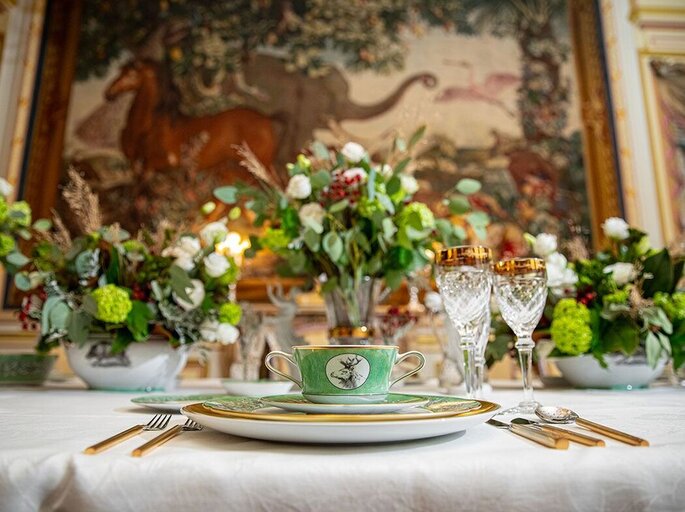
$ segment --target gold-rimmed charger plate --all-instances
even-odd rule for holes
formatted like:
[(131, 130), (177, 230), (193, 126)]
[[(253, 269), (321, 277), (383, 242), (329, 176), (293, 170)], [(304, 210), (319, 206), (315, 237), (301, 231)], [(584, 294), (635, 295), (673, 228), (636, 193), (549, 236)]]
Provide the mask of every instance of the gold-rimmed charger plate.
[(226, 397), (221, 401), (209, 401), (202, 404), (193, 404), (184, 409), (197, 414), (210, 414), (214, 416), (246, 419), (253, 420), (304, 423), (332, 423), (351, 422), (355, 423), (388, 422), (434, 419), (450, 417), (461, 417), (492, 412), (499, 409), (500, 405), (482, 400), (469, 400), (456, 397), (424, 395), (430, 401), (424, 407), (414, 409), (410, 412), (403, 412), (380, 414), (310, 414), (287, 411), (265, 405), (258, 399), (252, 399), (244, 397)]

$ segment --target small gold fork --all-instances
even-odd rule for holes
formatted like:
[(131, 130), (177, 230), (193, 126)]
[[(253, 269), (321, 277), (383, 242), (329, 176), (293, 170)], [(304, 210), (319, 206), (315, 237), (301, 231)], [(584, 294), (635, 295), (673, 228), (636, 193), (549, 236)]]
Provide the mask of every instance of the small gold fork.
[(184, 425), (177, 425), (164, 432), (146, 443), (133, 450), (130, 454), (134, 457), (141, 457), (156, 447), (165, 443), (183, 431), (200, 431), (203, 427), (189, 418)]
[(171, 414), (157, 414), (145, 425), (136, 425), (128, 429), (102, 441), (86, 448), (83, 453), (90, 454), (96, 454), (144, 431), (153, 431), (164, 430), (171, 419)]

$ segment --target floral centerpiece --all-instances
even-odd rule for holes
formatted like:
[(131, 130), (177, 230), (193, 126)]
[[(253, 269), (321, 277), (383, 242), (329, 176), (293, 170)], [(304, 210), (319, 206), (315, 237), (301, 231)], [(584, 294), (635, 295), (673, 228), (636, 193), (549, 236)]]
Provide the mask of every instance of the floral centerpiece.
[(549, 235), (538, 235), (534, 251), (548, 261), (549, 284), (553, 292), (550, 296), (553, 305), (550, 332), (554, 347), (551, 356), (569, 356), (592, 355), (602, 367), (607, 367), (607, 356), (615, 354), (632, 357), (632, 362), (644, 357), (653, 369), (672, 356), (677, 368), (685, 362), (683, 350), (685, 346), (685, 293), (676, 291), (676, 286), (683, 273), (683, 260), (672, 257), (667, 249), (658, 250), (651, 247), (645, 233), (629, 226), (622, 218), (608, 218), (603, 225), (604, 232), (609, 241), (607, 249), (592, 256), (580, 252), (570, 263), (553, 248)]
[[(466, 236), (464, 230), (445, 219), (436, 219), (428, 205), (412, 200), (419, 187), (416, 179), (405, 171), (410, 162), (408, 153), (422, 134), (420, 129), (407, 143), (395, 143), (385, 162), (376, 164), (361, 145), (350, 141), (339, 151), (331, 151), (321, 143), (315, 143), (308, 154), (299, 155), (296, 162), (288, 165), (290, 179), (285, 189), (279, 187), (246, 148), (242, 148), (246, 166), (258, 180), (260, 186), (241, 185), (221, 187), (214, 192), (219, 200), (232, 205), (242, 201), (253, 216), (255, 226), (262, 229), (261, 234), (252, 236), (248, 256), (266, 248), (279, 256), (282, 262), (277, 269), (283, 275), (303, 276), (320, 282), (326, 304), (331, 336), (340, 340), (370, 336), (371, 317), (384, 287), (396, 289), (407, 274), (429, 264), (434, 242), (440, 240), (455, 245)], [(472, 211), (471, 223), (480, 229), (487, 222), (487, 214)], [(475, 192), (480, 185), (472, 180), (462, 180), (460, 187), (465, 194)]]
[[(55, 217), (56, 230), (42, 233), (33, 249), (30, 263), (15, 276), (16, 285), (29, 294), (24, 300), (20, 318), (26, 328), (32, 324), (40, 327), (39, 350), (45, 351), (62, 342), (77, 349), (87, 349), (85, 356), (95, 367), (132, 366), (130, 349), (158, 338), (173, 349), (201, 341), (235, 342), (238, 336), (237, 326), (241, 315), (240, 307), (228, 301), (229, 285), (236, 280), (237, 267), (231, 258), (216, 251), (215, 247), (228, 233), (225, 223), (218, 222), (207, 225), (197, 236), (190, 233), (180, 234), (162, 225), (154, 232), (140, 231), (135, 238), (117, 225), (101, 226), (96, 196), (90, 192), (82, 178), (72, 171), (70, 184), (63, 193), (79, 221), (82, 234), (73, 239), (59, 217)], [(88, 382), (98, 388), (97, 379)], [(74, 371), (74, 359), (69, 357)]]

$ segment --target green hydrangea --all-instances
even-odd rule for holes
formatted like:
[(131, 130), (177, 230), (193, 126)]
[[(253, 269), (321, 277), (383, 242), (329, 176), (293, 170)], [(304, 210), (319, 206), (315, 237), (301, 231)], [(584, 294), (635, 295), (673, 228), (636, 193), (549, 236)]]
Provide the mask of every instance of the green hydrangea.
[(144, 244), (138, 240), (128, 240), (123, 242), (122, 246), (126, 252), (132, 252), (143, 253), (147, 252), (146, 248)]
[(550, 331), (552, 339), (559, 350), (563, 353), (570, 355), (579, 355), (588, 352), (591, 346), (592, 336), (592, 332), (588, 323), (577, 317), (569, 316), (563, 316), (553, 320)]
[(653, 300), (655, 305), (662, 308), (668, 317), (673, 321), (685, 319), (685, 292), (677, 292), (672, 295), (662, 292), (657, 292), (654, 296)]
[(4, 197), (0, 196), (0, 222), (5, 220), (7, 217), (9, 209), (9, 207)]
[(13, 250), (15, 246), (15, 242), (13, 238), (6, 234), (0, 234), (0, 257), (4, 257), (8, 255)]
[(290, 238), (283, 229), (277, 229), (267, 228), (264, 233), (261, 239), (263, 246), (275, 252), (279, 250), (287, 248), (287, 247), (290, 242)]
[(242, 315), (242, 311), (239, 305), (234, 303), (225, 303), (220, 306), (218, 313), (219, 322), (224, 323), (228, 323), (235, 326), (240, 322)]
[(365, 196), (360, 199), (358, 206), (358, 210), (360, 214), (364, 217), (368, 218), (372, 218), (375, 213), (380, 212), (384, 212), (385, 210), (383, 206), (378, 199), (371, 200)]
[(435, 218), (433, 212), (424, 203), (418, 202), (412, 202), (405, 207), (400, 213), (398, 220), (399, 226), (407, 224), (411, 215), (415, 213), (419, 216), (423, 228), (431, 229), (435, 227)]
[(28, 227), (31, 223), (31, 209), (29, 205), (26, 201), (18, 201), (9, 206), (9, 215), (18, 226)]
[(556, 320), (557, 318), (570, 317), (577, 318), (584, 323), (590, 323), (590, 313), (588, 308), (583, 304), (576, 302), (576, 300), (571, 298), (564, 298), (559, 301), (555, 307), (553, 313), (553, 319)]
[(629, 287), (612, 293), (607, 294), (603, 297), (603, 301), (604, 305), (613, 304), (621, 305), (628, 303), (630, 292)]
[(97, 313), (96, 318), (102, 321), (112, 323), (120, 323), (125, 321), (132, 308), (132, 303), (126, 290), (113, 284), (108, 284), (93, 291), (91, 294), (97, 305)]

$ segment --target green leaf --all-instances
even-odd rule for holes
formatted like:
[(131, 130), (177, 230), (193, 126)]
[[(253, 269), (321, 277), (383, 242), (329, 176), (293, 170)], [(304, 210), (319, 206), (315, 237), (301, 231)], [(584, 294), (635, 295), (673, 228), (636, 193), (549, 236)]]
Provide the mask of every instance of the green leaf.
[(337, 202), (330, 206), (329, 211), (331, 213), (337, 213), (344, 210), (345, 209), (349, 206), (349, 202), (346, 198), (342, 200)]
[(109, 252), (110, 256), (110, 262), (107, 269), (105, 274), (107, 283), (114, 284), (119, 284), (120, 272), (120, 265), (119, 254), (116, 248), (112, 247)]
[(463, 178), (456, 184), (455, 188), (462, 194), (466, 195), (470, 195), (480, 191), (481, 187), (481, 183), (476, 180), (468, 178)]
[(89, 335), (93, 317), (83, 310), (71, 311), (67, 325), (67, 331), (68, 339), (79, 346), (82, 346), (87, 340)]
[(453, 232), (455, 237), (456, 237), (460, 240), (464, 240), (467, 238), (467, 234), (464, 228), (460, 226), (454, 226)]
[(410, 162), (412, 160), (409, 157), (402, 160), (395, 166), (394, 170), (393, 170), (395, 175), (401, 174)]
[(401, 181), (398, 176), (394, 175), (388, 182), (386, 186), (387, 195), (392, 196), (399, 192), (401, 188)]
[(622, 352), (627, 355), (633, 354), (639, 345), (639, 330), (631, 321), (619, 318), (608, 325), (606, 331), (602, 334), (600, 342), (604, 345), (604, 352)]
[(82, 306), (83, 310), (91, 316), (96, 318), (98, 313), (98, 308), (97, 303), (94, 298), (90, 295), (86, 295), (83, 297)]
[(474, 228), (479, 227), (485, 227), (489, 224), (490, 220), (489, 216), (487, 213), (480, 211), (475, 211), (467, 214), (466, 219)]
[(393, 204), (391, 199), (385, 194), (381, 194), (379, 193), (376, 197), (381, 204), (388, 213), (388, 214), (393, 215), (395, 214), (395, 208)]
[(31, 282), (27, 272), (19, 272), (14, 277), (14, 284), (19, 290), (24, 292), (28, 291), (32, 289)]
[(645, 341), (645, 345), (647, 358), (649, 365), (653, 368), (655, 367), (659, 359), (661, 352), (662, 348), (658, 338), (653, 332), (649, 331), (646, 337)]
[(403, 273), (399, 271), (391, 270), (385, 273), (385, 283), (390, 289), (395, 290), (399, 288), (402, 283), (403, 279)]
[(656, 292), (668, 292), (672, 289), (674, 277), (673, 274), (673, 267), (669, 253), (667, 249), (663, 249), (645, 259), (643, 265), (643, 274), (651, 274), (653, 278), (644, 280), (643, 287), (643, 295), (647, 298), (653, 297)]
[(368, 240), (364, 233), (360, 232), (356, 232), (354, 235), (353, 240), (362, 248), (364, 252), (369, 253), (371, 252), (371, 248)]
[(20, 252), (16, 251), (7, 255), (6, 259), (8, 263), (17, 267), (20, 268), (30, 262), (30, 259)]
[(371, 167), (368, 172), (368, 176), (366, 185), (367, 187), (367, 193), (369, 200), (373, 201), (375, 198), (376, 192), (375, 188), (376, 184), (376, 172), (375, 167)]
[(32, 238), (31, 233), (30, 231), (24, 228), (20, 228), (16, 230), (16, 234), (23, 239), (28, 241)]
[(216, 198), (221, 201), (227, 204), (234, 204), (237, 200), (237, 188), (233, 186), (223, 186), (215, 189), (213, 193)]
[(455, 215), (462, 215), (468, 213), (471, 209), (471, 205), (467, 197), (463, 195), (453, 195), (449, 200), (448, 207), (451, 213)]
[(323, 238), (322, 244), (325, 251), (330, 257), (332, 261), (337, 262), (342, 255), (344, 249), (342, 240), (336, 232), (328, 232)]
[(176, 265), (172, 265), (169, 269), (170, 281), (171, 288), (180, 299), (191, 303), (191, 299), (186, 291), (193, 288), (191, 280), (185, 270)]
[(409, 140), (408, 147), (408, 149), (412, 149), (421, 139), (424, 135), (426, 130), (426, 125), (422, 125), (412, 134)]
[(149, 334), (149, 323), (154, 319), (154, 315), (146, 303), (136, 300), (132, 301), (132, 307), (126, 319), (127, 326), (135, 341), (142, 341), (148, 338)]
[(52, 222), (48, 219), (46, 219), (42, 218), (44, 219), (39, 219), (34, 222), (33, 225), (33, 229), (37, 231), (42, 231), (42, 232), (50, 230), (52, 227)]
[(327, 186), (331, 183), (331, 176), (329, 172), (325, 170), (321, 170), (311, 175), (310, 180), (311, 184), (314, 189), (321, 189)]
[(390, 242), (397, 231), (397, 228), (394, 223), (391, 217), (385, 217), (382, 221), (383, 236)]
[(67, 304), (63, 301), (61, 297), (52, 296), (47, 298), (43, 305), (41, 320), (41, 334), (48, 334), (56, 330), (65, 330), (70, 310)]
[(113, 341), (110, 347), (110, 354), (115, 355), (124, 352), (128, 345), (135, 341), (134, 340), (130, 332), (126, 329), (118, 329), (115, 334)]
[(320, 248), (320, 244), (321, 238), (319, 234), (313, 229), (310, 228), (305, 230), (303, 237), (305, 243), (309, 249), (313, 252), (318, 252)]

